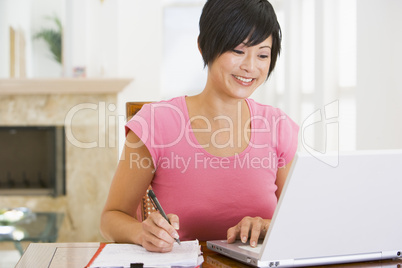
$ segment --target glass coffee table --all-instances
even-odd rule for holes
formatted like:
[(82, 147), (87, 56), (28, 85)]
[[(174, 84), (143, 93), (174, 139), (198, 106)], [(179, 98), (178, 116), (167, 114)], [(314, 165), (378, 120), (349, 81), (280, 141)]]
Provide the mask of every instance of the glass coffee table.
[(64, 217), (64, 213), (50, 212), (33, 212), (26, 210), (21, 218), (16, 217), (10, 221), (0, 217), (0, 242), (14, 242), (15, 246), (22, 255), (23, 253), (23, 249), (21, 243), (22, 241), (39, 242), (56, 242), (58, 237), (59, 230)]

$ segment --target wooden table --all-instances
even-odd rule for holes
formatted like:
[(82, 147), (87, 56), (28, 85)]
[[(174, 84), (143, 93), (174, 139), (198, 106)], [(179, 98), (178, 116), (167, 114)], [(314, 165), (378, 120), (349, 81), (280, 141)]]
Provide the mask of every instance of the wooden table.
[[(15, 268), (26, 268), (30, 267), (41, 268), (83, 268), (89, 261), (95, 253), (101, 243), (31, 243), (28, 247)], [(204, 242), (201, 242), (204, 259), (203, 268), (222, 267), (238, 267), (243, 268), (250, 267), (207, 249)], [(339, 265), (321, 266), (322, 267), (332, 268), (339, 267), (348, 267), (352, 268), (363, 267), (385, 267), (402, 268), (402, 259), (398, 259), (396, 260), (379, 261)]]

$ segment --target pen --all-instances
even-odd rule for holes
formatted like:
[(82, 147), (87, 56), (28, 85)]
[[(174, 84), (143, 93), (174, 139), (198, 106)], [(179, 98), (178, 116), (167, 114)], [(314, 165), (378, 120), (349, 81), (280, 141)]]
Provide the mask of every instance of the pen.
[[(161, 206), (157, 198), (156, 197), (155, 192), (154, 194), (153, 190), (149, 190), (148, 193), (149, 198), (150, 196), (151, 202), (157, 211), (159, 211), (162, 216), (167, 220), (169, 224), (171, 224), (167, 216)], [(175, 238), (176, 242), (180, 245), (181, 245), (179, 238)]]

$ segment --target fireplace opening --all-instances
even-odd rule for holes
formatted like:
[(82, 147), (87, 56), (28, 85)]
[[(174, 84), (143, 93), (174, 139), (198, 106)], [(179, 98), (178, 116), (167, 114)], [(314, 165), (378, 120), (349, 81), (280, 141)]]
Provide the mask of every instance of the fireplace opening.
[(0, 195), (48, 195), (57, 196), (66, 194), (65, 185), (65, 132), (63, 126), (0, 126)]

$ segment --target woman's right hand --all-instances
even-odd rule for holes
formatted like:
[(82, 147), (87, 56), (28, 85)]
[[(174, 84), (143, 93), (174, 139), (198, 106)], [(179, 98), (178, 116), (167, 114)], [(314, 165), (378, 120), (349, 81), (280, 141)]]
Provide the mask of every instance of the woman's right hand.
[(170, 252), (172, 249), (175, 242), (175, 238), (179, 238), (177, 231), (179, 228), (179, 219), (177, 215), (173, 214), (169, 214), (167, 215), (171, 224), (158, 212), (152, 212), (142, 223), (142, 246), (149, 251), (156, 252)]

